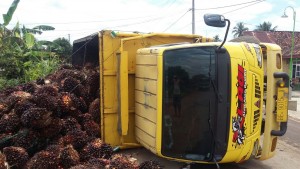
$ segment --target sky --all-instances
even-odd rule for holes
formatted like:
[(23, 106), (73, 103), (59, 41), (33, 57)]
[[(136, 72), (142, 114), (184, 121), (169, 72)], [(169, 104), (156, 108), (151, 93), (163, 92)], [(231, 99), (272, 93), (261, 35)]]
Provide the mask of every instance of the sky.
[[(7, 27), (12, 28), (18, 22), (28, 28), (32, 28), (38, 25), (47, 25), (55, 27), (55, 31), (48, 31), (36, 36), (40, 40), (53, 40), (58, 38), (62, 38), (70, 39), (71, 44), (75, 40), (89, 35), (103, 29), (119, 31), (136, 31), (145, 33), (154, 32), (177, 33), (192, 34), (192, 0), (95, 0), (21, 0), (11, 22)], [(243, 22), (250, 30), (254, 30), (256, 26), (266, 21), (271, 22), (273, 27), (276, 26), (278, 31), (293, 31), (293, 8), (296, 14), (295, 31), (300, 31), (300, 0), (294, 0), (208, 0), (195, 0), (195, 33), (207, 37), (212, 37), (219, 35), (220, 39), (224, 38), (226, 28), (215, 28), (204, 25), (203, 15), (209, 13), (221, 14), (232, 22), (229, 31), (228, 41), (233, 38), (232, 29), (238, 22)], [(6, 13), (13, 0), (0, 0), (0, 14)], [(285, 10), (289, 18), (281, 18)], [(0, 23), (3, 23), (3, 18), (0, 16)], [(285, 8), (289, 6), (292, 8)]]

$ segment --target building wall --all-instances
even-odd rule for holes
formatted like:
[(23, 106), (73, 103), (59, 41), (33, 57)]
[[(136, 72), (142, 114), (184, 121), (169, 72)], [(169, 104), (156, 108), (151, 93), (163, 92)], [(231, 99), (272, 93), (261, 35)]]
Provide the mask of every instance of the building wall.
[(288, 59), (283, 59), (283, 64), (282, 62), (283, 67), (283, 71), (289, 74), (289, 64), (290, 60)]

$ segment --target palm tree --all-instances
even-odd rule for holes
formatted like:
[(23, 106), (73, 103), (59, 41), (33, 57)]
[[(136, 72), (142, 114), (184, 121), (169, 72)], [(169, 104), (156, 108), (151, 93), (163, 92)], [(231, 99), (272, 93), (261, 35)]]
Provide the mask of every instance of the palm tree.
[(272, 28), (272, 23), (268, 21), (269, 22), (265, 22), (265, 21), (261, 24), (257, 25), (255, 31), (269, 31), (273, 32), (276, 31), (277, 27), (278, 26), (276, 26)]
[(234, 27), (232, 32), (234, 35), (234, 37), (240, 37), (244, 31), (248, 31), (249, 29), (246, 27), (245, 26), (243, 22), (238, 22), (235, 27)]

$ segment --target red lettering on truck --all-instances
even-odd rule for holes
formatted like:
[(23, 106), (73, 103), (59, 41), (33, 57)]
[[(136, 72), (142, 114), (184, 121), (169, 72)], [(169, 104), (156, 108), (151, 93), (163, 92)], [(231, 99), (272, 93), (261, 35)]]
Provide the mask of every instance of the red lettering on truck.
[(238, 66), (238, 67), (237, 86), (237, 107), (236, 116), (232, 117), (232, 124), (233, 136), (232, 141), (238, 145), (243, 144), (245, 137), (245, 127), (246, 107), (246, 91), (247, 87), (246, 82), (246, 73), (247, 73), (243, 66), (239, 65)]

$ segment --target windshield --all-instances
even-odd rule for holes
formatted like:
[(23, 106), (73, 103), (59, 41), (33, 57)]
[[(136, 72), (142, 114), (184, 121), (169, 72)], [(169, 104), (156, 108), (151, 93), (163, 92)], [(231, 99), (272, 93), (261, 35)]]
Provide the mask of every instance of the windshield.
[(211, 120), (212, 112), (216, 111), (217, 98), (212, 83), (217, 85), (216, 76), (215, 47), (211, 46), (205, 46), (203, 47), (199, 47), (170, 50), (164, 52), (163, 57), (163, 111), (162, 115), (163, 119), (162, 152), (163, 155), (176, 158), (205, 161), (210, 159), (213, 147), (213, 135), (209, 121)]

